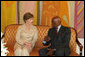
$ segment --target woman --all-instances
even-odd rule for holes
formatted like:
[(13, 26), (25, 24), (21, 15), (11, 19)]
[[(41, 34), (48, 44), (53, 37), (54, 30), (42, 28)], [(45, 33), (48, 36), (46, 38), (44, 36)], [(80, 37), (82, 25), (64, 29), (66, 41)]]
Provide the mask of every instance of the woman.
[(29, 54), (32, 50), (34, 46), (36, 41), (37, 41), (38, 35), (38, 31), (36, 27), (32, 25), (34, 24), (32, 24), (33, 22), (33, 15), (30, 13), (26, 13), (25, 15), (24, 13), (23, 21), (24, 19), (24, 24), (18, 27), (18, 29), (16, 35), (16, 43), (14, 47), (15, 53), (14, 52), (15, 56), (29, 56)]

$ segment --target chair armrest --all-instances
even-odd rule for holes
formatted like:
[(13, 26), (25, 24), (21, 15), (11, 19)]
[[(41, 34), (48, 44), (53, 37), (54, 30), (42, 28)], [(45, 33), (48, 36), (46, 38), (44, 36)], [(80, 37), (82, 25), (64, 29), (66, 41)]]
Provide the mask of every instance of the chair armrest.
[(4, 33), (1, 38), (2, 40), (5, 36), (5, 35)]
[(5, 36), (6, 30), (8, 26), (6, 27), (5, 28), (3, 34), (1, 38), (2, 40)]
[(77, 32), (74, 28), (76, 35), (76, 41), (80, 49), (80, 56), (82, 56), (82, 52), (83, 46), (79, 41), (77, 35), (78, 37)]
[(83, 46), (79, 41), (77, 37), (76, 40), (76, 41), (80, 49), (80, 56), (82, 56), (82, 52)]

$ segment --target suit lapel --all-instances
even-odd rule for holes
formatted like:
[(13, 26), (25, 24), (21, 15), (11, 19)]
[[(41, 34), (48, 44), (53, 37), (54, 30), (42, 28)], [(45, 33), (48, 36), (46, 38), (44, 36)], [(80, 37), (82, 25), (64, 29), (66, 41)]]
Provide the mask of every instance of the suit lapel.
[(64, 26), (61, 25), (61, 26), (56, 36), (56, 30), (57, 29), (53, 28), (53, 33), (55, 37), (58, 36), (63, 32), (64, 34)]
[(61, 26), (58, 32), (58, 36), (64, 29), (64, 28), (65, 27)]

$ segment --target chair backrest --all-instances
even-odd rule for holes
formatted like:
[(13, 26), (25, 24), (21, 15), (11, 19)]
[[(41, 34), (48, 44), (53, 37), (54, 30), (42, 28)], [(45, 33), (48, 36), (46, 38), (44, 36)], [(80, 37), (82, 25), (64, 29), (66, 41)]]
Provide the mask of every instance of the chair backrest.
[[(5, 34), (5, 39), (4, 40), (6, 44), (7, 42), (6, 46), (9, 48), (7, 49), (12, 48), (13, 49), (16, 41), (15, 38), (15, 37), (18, 27), (21, 25), (17, 25), (13, 24), (15, 25), (9, 25), (6, 27)], [(43, 49), (42, 41), (44, 37), (44, 35), (45, 37), (47, 33), (49, 28), (48, 26), (36, 26), (38, 30), (38, 35), (39, 33), (38, 39), (35, 45), (36, 48), (41, 48), (42, 47)]]
[[(6, 45), (8, 48), (9, 51), (10, 49), (13, 50), (14, 49), (15, 41), (16, 43), (15, 38), (15, 37), (17, 30), (17, 28), (21, 25), (10, 25), (6, 27), (5, 34), (5, 40), (4, 38), (5, 43), (7, 43)], [(44, 36), (46, 36), (48, 31), (50, 27), (48, 26), (36, 26), (38, 30), (38, 35), (39, 33), (38, 39), (35, 45), (35, 48), (40, 48), (40, 49), (44, 47), (42, 44), (42, 43)], [(69, 43), (71, 51), (76, 51), (76, 35), (74, 30), (72, 28), (71, 31), (71, 36), (70, 45)]]
[(5, 42), (7, 47), (8, 47), (8, 51), (9, 50), (11, 49), (12, 51), (14, 49), (15, 41), (16, 43), (15, 38), (15, 37), (17, 30), (17, 29), (19, 25), (8, 25), (5, 30), (4, 41)]
[(76, 39), (77, 35), (74, 28), (71, 28), (71, 37), (69, 45), (70, 47), (71, 52), (76, 52), (77, 44)]

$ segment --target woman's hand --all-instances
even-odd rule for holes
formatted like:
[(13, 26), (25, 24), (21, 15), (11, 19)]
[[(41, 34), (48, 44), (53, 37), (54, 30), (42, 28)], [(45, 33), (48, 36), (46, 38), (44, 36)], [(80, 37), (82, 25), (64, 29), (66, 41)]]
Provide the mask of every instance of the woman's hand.
[(28, 47), (26, 48), (31, 48), (31, 44), (32, 43), (28, 42), (24, 44)]

